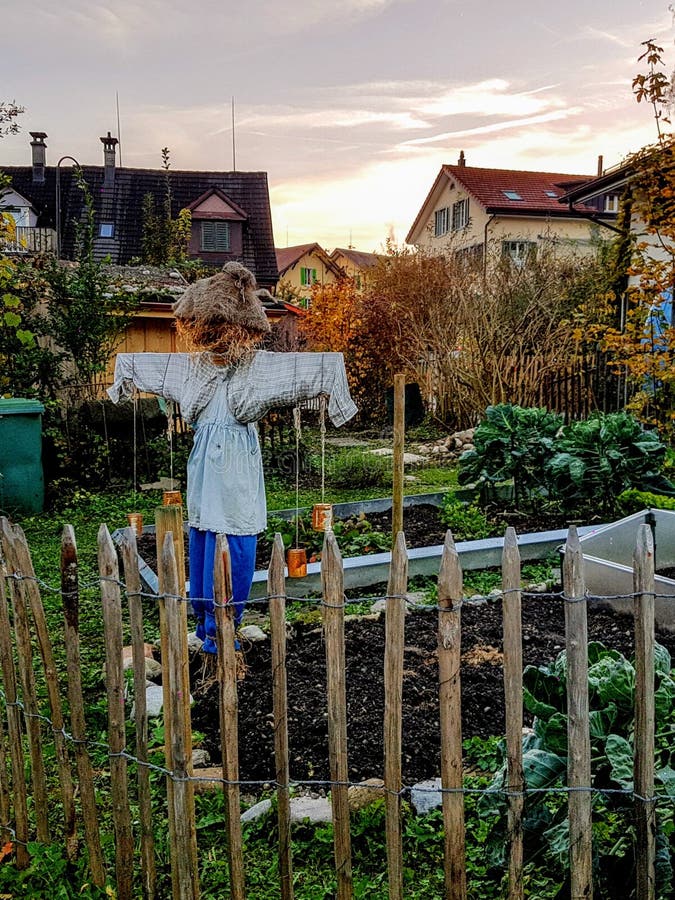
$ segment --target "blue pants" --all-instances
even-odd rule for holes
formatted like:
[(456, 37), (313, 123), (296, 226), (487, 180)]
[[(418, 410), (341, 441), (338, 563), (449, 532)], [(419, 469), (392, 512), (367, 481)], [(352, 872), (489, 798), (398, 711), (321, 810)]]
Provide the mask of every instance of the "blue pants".
[[(214, 532), (201, 530), (191, 527), (189, 535), (189, 566), (190, 596), (192, 605), (198, 620), (197, 635), (204, 641), (202, 649), (206, 652), (216, 653), (216, 633), (213, 601), (214, 595), (214, 571), (216, 540), (217, 536)], [(251, 587), (255, 566), (257, 535), (226, 535), (231, 559), (233, 596), (232, 600), (235, 610), (235, 627), (239, 627)]]

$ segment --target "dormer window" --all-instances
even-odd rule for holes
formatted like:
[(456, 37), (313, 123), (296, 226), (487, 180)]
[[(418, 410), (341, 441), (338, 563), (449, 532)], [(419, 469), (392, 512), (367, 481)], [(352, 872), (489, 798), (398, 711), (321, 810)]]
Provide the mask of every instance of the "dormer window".
[(206, 220), (201, 222), (201, 233), (200, 250), (204, 252), (226, 252), (230, 250), (230, 225), (228, 221)]
[(619, 206), (619, 196), (616, 194), (609, 194), (605, 195), (604, 202), (604, 212), (614, 213), (618, 212)]

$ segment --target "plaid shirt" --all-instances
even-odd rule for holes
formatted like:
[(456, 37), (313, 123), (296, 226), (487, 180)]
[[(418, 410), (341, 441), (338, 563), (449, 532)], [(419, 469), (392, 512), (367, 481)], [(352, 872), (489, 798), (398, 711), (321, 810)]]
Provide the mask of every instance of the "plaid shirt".
[[(250, 360), (229, 369), (228, 402), (234, 419), (243, 424), (257, 421), (272, 407), (295, 405), (298, 401), (329, 394), (328, 415), (335, 426), (341, 426), (356, 414), (357, 408), (349, 393), (343, 357), (341, 353), (276, 353), (257, 350)], [(117, 354), (114, 382), (108, 393), (115, 403), (125, 396), (131, 396), (133, 389), (156, 394), (179, 403), (183, 417), (190, 423), (195, 422), (210, 399), (223, 374), (223, 368), (213, 363), (209, 353), (150, 353)]]

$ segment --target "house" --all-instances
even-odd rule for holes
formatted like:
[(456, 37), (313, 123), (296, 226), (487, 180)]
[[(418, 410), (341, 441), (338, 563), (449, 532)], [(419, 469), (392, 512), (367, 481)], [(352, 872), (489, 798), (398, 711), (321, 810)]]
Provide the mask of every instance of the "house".
[(379, 254), (360, 251), (350, 248), (335, 248), (331, 254), (331, 259), (340, 266), (342, 270), (348, 277), (353, 278), (358, 288), (364, 288), (368, 281), (368, 276), (372, 271), (385, 257)]
[(276, 257), (280, 280), (278, 292), (282, 296), (286, 295), (306, 301), (311, 296), (312, 286), (316, 284), (324, 285), (336, 282), (343, 274), (340, 268), (318, 243), (311, 243), (290, 247), (275, 249)]
[[(113, 263), (123, 265), (142, 256), (144, 231), (143, 208), (150, 197), (156, 209), (161, 210), (167, 194), (167, 179), (171, 192), (171, 215), (175, 218), (182, 209), (189, 209), (192, 217), (189, 256), (219, 268), (230, 259), (240, 261), (254, 273), (261, 287), (274, 289), (278, 276), (273, 237), (267, 176), (265, 172), (208, 172), (118, 167), (116, 160), (117, 139), (108, 134), (100, 140), (103, 145), (103, 166), (82, 166), (82, 173), (93, 199), (95, 222), (95, 253), (98, 258), (109, 257)], [(57, 251), (62, 258), (73, 259), (76, 251), (76, 223), (82, 221), (85, 213), (84, 198), (72, 166), (46, 166), (46, 133), (31, 132), (32, 165), (5, 167), (3, 171), (11, 178), (13, 198), (0, 200), (0, 207), (17, 206), (30, 220), (29, 228), (49, 229), (55, 233)]]
[(545, 243), (567, 244), (580, 248), (590, 246), (593, 224), (614, 221), (618, 208), (618, 197), (611, 192), (601, 195), (595, 204), (578, 203), (571, 208), (560, 203), (560, 199), (576, 187), (588, 182), (593, 176), (474, 167), (467, 166), (463, 151), (456, 165), (443, 165), (406, 238), (406, 242), (432, 252), (461, 252), (470, 257), (486, 260), (485, 248), (491, 249), (521, 264), (536, 247)]

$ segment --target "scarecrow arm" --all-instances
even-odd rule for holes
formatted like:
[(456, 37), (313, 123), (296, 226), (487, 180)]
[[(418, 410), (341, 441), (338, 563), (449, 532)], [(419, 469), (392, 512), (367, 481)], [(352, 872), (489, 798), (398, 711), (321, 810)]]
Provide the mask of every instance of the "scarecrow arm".
[(109, 397), (116, 403), (123, 397), (132, 396), (134, 388), (141, 391), (158, 395), (170, 400), (180, 402), (188, 371), (189, 355), (173, 353), (142, 353), (136, 354), (122, 353), (117, 355), (113, 385), (108, 390)]
[(355, 415), (358, 410), (349, 393), (343, 357), (341, 353), (277, 353), (258, 351), (250, 364), (236, 371), (232, 377), (230, 395), (230, 407), (237, 420), (247, 423), (259, 420), (270, 408), (293, 405), (301, 400), (314, 398), (322, 394), (329, 394), (328, 412), (334, 426), (341, 426)]

